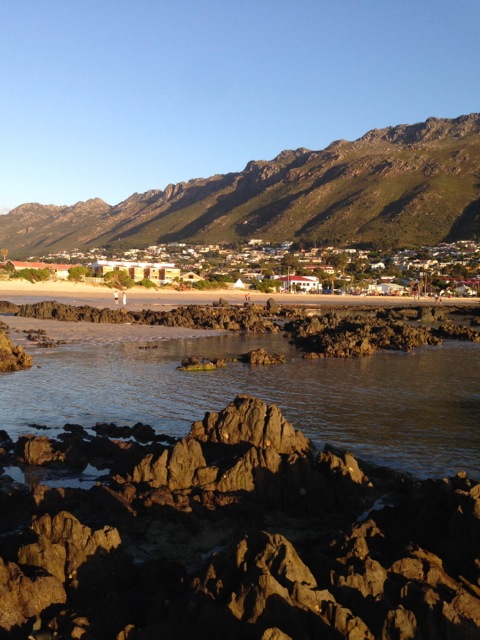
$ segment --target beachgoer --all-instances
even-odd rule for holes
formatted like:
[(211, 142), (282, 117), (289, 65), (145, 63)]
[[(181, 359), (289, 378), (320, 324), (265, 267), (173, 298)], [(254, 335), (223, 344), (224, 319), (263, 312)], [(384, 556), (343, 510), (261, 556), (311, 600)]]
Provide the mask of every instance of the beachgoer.
[(115, 304), (118, 304), (119, 296), (117, 291), (115, 291), (114, 294), (114, 300)]
[(126, 294), (124, 291), (123, 296), (123, 306), (126, 306), (127, 301), (126, 298)]

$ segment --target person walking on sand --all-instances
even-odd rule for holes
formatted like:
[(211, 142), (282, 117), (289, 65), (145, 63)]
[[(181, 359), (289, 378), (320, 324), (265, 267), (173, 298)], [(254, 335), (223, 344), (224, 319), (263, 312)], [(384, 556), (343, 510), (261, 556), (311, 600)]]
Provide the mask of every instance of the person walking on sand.
[(114, 301), (116, 305), (118, 304), (119, 296), (118, 291), (115, 291), (114, 294)]
[(127, 302), (126, 295), (125, 291), (123, 294), (123, 306), (126, 306)]

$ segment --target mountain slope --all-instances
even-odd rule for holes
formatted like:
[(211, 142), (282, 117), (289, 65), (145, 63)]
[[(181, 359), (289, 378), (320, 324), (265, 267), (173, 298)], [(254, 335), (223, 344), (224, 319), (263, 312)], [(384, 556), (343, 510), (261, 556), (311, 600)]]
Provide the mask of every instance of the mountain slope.
[(23, 204), (0, 218), (0, 243), (16, 254), (37, 254), (76, 247), (80, 248), (119, 243), (125, 247), (142, 246), (171, 241), (219, 242), (236, 241), (253, 237), (272, 241), (301, 240), (338, 245), (413, 246), (454, 239), (475, 237), (480, 234), (480, 114), (472, 114), (454, 119), (429, 118), (426, 122), (372, 130), (353, 143), (340, 139), (321, 151), (284, 151), (271, 161), (250, 161), (242, 172), (194, 180), (132, 196), (113, 207), (98, 199), (66, 207)]

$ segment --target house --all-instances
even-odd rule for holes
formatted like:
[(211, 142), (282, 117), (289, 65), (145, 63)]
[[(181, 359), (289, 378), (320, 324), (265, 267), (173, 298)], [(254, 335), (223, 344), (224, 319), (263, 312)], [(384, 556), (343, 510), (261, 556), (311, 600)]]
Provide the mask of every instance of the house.
[(19, 271), (23, 269), (48, 269), (54, 278), (63, 279), (67, 279), (69, 275), (69, 269), (79, 265), (69, 264), (61, 264), (53, 263), (35, 262), (7, 261), (6, 266), (14, 269), (15, 271)]
[(284, 292), (297, 291), (319, 293), (321, 286), (317, 277), (311, 276), (288, 275), (286, 276), (281, 276), (274, 279), (281, 283), (281, 291)]
[(454, 288), (454, 294), (458, 296), (464, 297), (475, 296), (476, 294), (475, 290), (471, 288), (471, 287), (464, 283)]
[(173, 265), (159, 265), (158, 270), (159, 282), (163, 284), (167, 284), (175, 280), (180, 278), (181, 270), (177, 268)]
[(99, 260), (89, 266), (97, 277), (104, 277), (108, 272), (125, 270), (133, 280), (138, 282), (144, 279), (148, 279), (158, 284), (166, 284), (171, 282), (180, 277), (180, 269), (175, 267), (174, 263), (157, 263), (139, 262), (116, 260)]
[(406, 288), (401, 285), (385, 282), (383, 282), (378, 285), (377, 289), (378, 289), (381, 295), (388, 295), (392, 296), (393, 295), (398, 296), (403, 294)]
[(205, 280), (202, 276), (201, 276), (192, 271), (186, 271), (188, 272), (181, 273), (179, 277), (184, 282), (188, 282), (192, 283)]

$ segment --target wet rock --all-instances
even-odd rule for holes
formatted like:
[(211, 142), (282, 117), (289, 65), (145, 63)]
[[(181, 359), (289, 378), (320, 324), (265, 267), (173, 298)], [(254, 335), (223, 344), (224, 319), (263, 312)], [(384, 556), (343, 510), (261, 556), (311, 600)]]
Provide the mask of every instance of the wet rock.
[(217, 368), (225, 366), (226, 361), (222, 359), (212, 359), (196, 356), (187, 356), (182, 359), (181, 366), (177, 367), (178, 370), (189, 371), (212, 371), (217, 369)]
[(299, 346), (305, 353), (307, 357), (362, 357), (370, 355), (381, 349), (408, 351), (420, 346), (441, 343), (441, 337), (430, 328), (422, 326), (414, 326), (398, 320), (391, 321), (380, 318), (367, 318), (347, 316), (339, 319), (335, 314), (331, 314), (322, 319), (318, 317), (308, 318), (288, 323), (286, 327), (295, 345)]
[(252, 350), (240, 356), (239, 359), (241, 362), (245, 362), (249, 364), (256, 365), (263, 365), (282, 364), (286, 362), (285, 356), (281, 354), (270, 354), (263, 348), (257, 348), (259, 349)]

